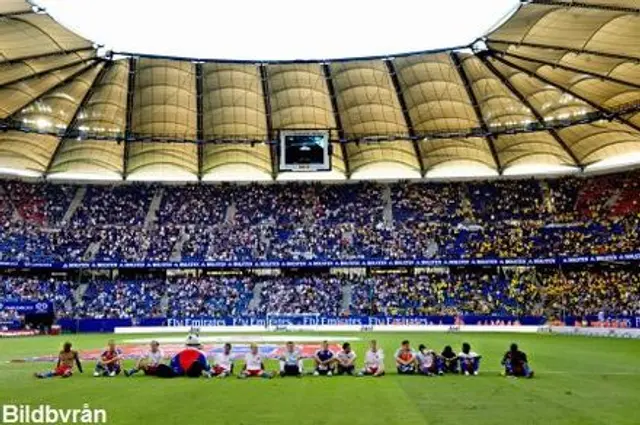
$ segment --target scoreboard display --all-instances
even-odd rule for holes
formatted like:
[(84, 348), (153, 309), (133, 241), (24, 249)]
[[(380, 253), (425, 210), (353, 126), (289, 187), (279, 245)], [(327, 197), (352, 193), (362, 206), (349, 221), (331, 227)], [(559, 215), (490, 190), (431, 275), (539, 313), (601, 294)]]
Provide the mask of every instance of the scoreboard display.
[(330, 171), (331, 167), (330, 139), (328, 131), (281, 131), (280, 136), (279, 161), (279, 171)]

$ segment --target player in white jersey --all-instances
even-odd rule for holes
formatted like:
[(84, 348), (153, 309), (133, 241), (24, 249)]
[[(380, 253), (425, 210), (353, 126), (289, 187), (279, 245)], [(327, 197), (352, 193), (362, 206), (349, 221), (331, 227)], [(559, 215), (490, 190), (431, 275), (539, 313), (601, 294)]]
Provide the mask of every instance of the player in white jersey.
[(376, 339), (370, 342), (370, 349), (366, 352), (364, 362), (364, 369), (357, 376), (362, 376), (367, 375), (377, 377), (383, 376), (385, 372), (384, 365), (384, 354), (382, 349), (378, 348)]
[(213, 366), (211, 370), (212, 375), (221, 378), (225, 378), (233, 373), (233, 361), (231, 351), (232, 347), (230, 343), (224, 343), (223, 351), (214, 355), (214, 359)]
[(258, 347), (254, 342), (250, 347), (250, 352), (245, 355), (245, 365), (243, 370), (238, 376), (238, 378), (242, 379), (250, 377), (260, 377), (268, 379), (272, 378), (272, 375), (264, 369), (263, 356), (258, 352)]
[(475, 352), (471, 351), (471, 347), (470, 344), (465, 342), (462, 346), (462, 351), (458, 355), (461, 370), (466, 376), (473, 375), (473, 376), (478, 375), (479, 365), (481, 356)]
[(420, 344), (418, 350), (416, 357), (416, 361), (418, 365), (418, 373), (429, 376), (438, 375), (443, 375), (440, 358), (435, 351), (427, 348), (424, 344)]
[(301, 352), (297, 349), (292, 341), (287, 342), (279, 363), (280, 369), (280, 377), (291, 376), (302, 377), (303, 373), (303, 361)]
[(150, 350), (142, 357), (137, 362), (135, 367), (124, 372), (126, 376), (130, 376), (140, 371), (143, 371), (145, 375), (155, 375), (158, 365), (162, 364), (164, 358), (164, 354), (160, 348), (158, 341), (154, 340), (150, 342)]
[(357, 357), (355, 353), (351, 348), (350, 343), (346, 342), (342, 346), (342, 350), (338, 352), (336, 356), (337, 366), (337, 374), (342, 375), (344, 374), (353, 375), (355, 371), (355, 361)]

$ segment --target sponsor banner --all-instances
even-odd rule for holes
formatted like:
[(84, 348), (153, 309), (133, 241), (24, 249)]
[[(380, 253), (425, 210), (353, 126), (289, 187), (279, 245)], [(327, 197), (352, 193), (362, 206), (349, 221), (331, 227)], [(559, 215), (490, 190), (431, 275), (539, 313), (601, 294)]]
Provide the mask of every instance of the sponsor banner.
[(9, 268), (19, 267), (24, 268), (71, 269), (143, 269), (158, 268), (163, 269), (210, 268), (214, 269), (237, 268), (318, 268), (337, 267), (341, 268), (358, 267), (435, 267), (480, 265), (485, 266), (513, 266), (574, 264), (619, 261), (640, 261), (640, 252), (635, 253), (565, 257), (531, 258), (496, 258), (452, 259), (398, 259), (394, 260), (382, 259), (347, 260), (316, 260), (294, 261), (204, 261), (166, 262), (150, 261), (128, 262), (77, 262), (67, 263), (45, 262), (30, 262), (0, 261), (0, 267)]
[(180, 332), (184, 329), (193, 327), (217, 329), (222, 332), (233, 330), (246, 331), (264, 330), (270, 328), (282, 328), (289, 329), (302, 327), (311, 328), (325, 328), (329, 326), (339, 328), (348, 326), (358, 329), (376, 326), (421, 326), (442, 325), (517, 326), (523, 325), (538, 326), (543, 325), (546, 321), (544, 317), (486, 316), (370, 316), (310, 316), (306, 315), (294, 316), (270, 316), (245, 317), (241, 316), (233, 317), (161, 318), (119, 319), (61, 319), (56, 322), (64, 331), (77, 332), (113, 332), (115, 328), (126, 328), (131, 326), (154, 328), (160, 327), (173, 328), (176, 332)]
[[(119, 346), (125, 359), (138, 359), (144, 357), (149, 350), (149, 345), (127, 345)], [(284, 343), (280, 344), (265, 343), (267, 344), (258, 344), (258, 348), (260, 353), (263, 357), (273, 359), (281, 357), (285, 350)], [(232, 344), (231, 356), (233, 360), (238, 360), (243, 359), (250, 349), (250, 344), (246, 343)], [(185, 348), (184, 344), (172, 343), (168, 344), (161, 344), (161, 348), (165, 356), (165, 359), (169, 359)], [(320, 343), (310, 344), (296, 344), (303, 358), (312, 358), (317, 350), (321, 348)], [(88, 361), (98, 361), (105, 348), (100, 349), (84, 350), (79, 353), (81, 360)], [(202, 351), (206, 354), (208, 358), (213, 358), (218, 353), (223, 352), (223, 344), (203, 344)], [(19, 360), (22, 361), (55, 362), (58, 358), (57, 354), (53, 354), (45, 356), (33, 357)], [(340, 346), (336, 344), (330, 344), (329, 347), (332, 351), (336, 352), (340, 351)]]
[(10, 320), (8, 319), (0, 319), (0, 331), (21, 329), (23, 323), (19, 320), (15, 319)]
[(53, 306), (51, 302), (45, 301), (33, 301), (11, 300), (0, 300), (0, 311), (7, 310), (14, 311), (20, 314), (45, 314), (53, 312)]
[(0, 338), (13, 338), (17, 337), (34, 336), (39, 335), (39, 332), (34, 330), (8, 330), (6, 331), (0, 331)]
[(585, 328), (587, 327), (554, 327), (549, 327), (549, 331), (552, 333), (567, 335), (575, 335), (597, 337), (608, 337), (625, 338), (640, 339), (640, 329), (636, 328), (615, 328), (593, 327)]
[[(331, 325), (313, 326), (295, 325), (288, 330), (302, 332), (306, 331), (313, 332), (323, 331), (328, 332), (429, 332), (454, 333), (458, 332), (481, 333), (531, 333), (548, 332), (548, 327), (544, 326), (518, 325), (434, 325), (412, 324), (395, 325), (358, 326), (348, 325)], [(146, 334), (171, 334), (191, 332), (192, 328), (188, 327), (137, 327), (117, 328), (113, 331), (117, 334), (129, 335)], [(278, 329), (270, 328), (262, 328), (231, 326), (227, 327), (203, 327), (199, 328), (200, 333), (233, 334), (234, 338), (243, 333), (252, 334), (266, 332)]]

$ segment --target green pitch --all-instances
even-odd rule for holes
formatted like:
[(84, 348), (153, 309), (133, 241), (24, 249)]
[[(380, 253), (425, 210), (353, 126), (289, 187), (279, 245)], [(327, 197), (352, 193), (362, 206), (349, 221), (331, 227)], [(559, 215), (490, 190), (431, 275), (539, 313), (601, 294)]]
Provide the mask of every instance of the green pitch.
[[(448, 343), (457, 351), (464, 340), (485, 357), (478, 377), (450, 376), (441, 377), (397, 376), (393, 372), (382, 378), (329, 377), (275, 378), (271, 380), (203, 379), (192, 380), (185, 378), (162, 380), (138, 375), (134, 377), (92, 378), (93, 365), (85, 362), (85, 372), (68, 379), (36, 380), (32, 372), (49, 369), (51, 365), (43, 363), (6, 363), (12, 359), (57, 353), (64, 340), (70, 339), (80, 351), (103, 347), (110, 335), (88, 335), (0, 340), (0, 404), (48, 404), (56, 408), (81, 408), (85, 402), (92, 408), (107, 410), (109, 424), (204, 425), (278, 424), (386, 425), (393, 424), (481, 425), (512, 424), (519, 425), (618, 424), (639, 425), (638, 404), (640, 397), (640, 341), (542, 335), (396, 333), (392, 334), (340, 333), (362, 339), (352, 343), (361, 361), (369, 338), (376, 338), (385, 351), (388, 370), (394, 371), (392, 355), (402, 339), (409, 339), (415, 348), (420, 342), (440, 349)], [(537, 376), (532, 380), (499, 377), (501, 356), (513, 340), (528, 354)], [(272, 361), (267, 367), (274, 370), (278, 367)]]

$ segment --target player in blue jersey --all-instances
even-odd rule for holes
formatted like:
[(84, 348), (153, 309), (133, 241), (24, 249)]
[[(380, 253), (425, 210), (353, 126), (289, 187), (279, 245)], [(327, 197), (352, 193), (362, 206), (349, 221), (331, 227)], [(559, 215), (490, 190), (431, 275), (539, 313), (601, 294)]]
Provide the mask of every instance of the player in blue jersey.
[(503, 373), (506, 376), (532, 378), (534, 375), (534, 371), (529, 368), (527, 356), (524, 352), (519, 350), (518, 345), (514, 343), (510, 347), (509, 351), (506, 352), (503, 358), (502, 363), (505, 369)]
[(334, 371), (334, 367), (336, 360), (334, 353), (329, 349), (328, 341), (324, 340), (322, 343), (321, 347), (315, 354), (314, 358), (316, 367), (314, 373), (315, 376), (321, 375), (328, 376), (332, 376)]
[(286, 346), (282, 355), (280, 358), (280, 376), (283, 377), (288, 376), (292, 376), (301, 377), (303, 374), (303, 365), (302, 356), (300, 352), (292, 341), (286, 342)]
[(482, 356), (481, 356), (475, 352), (471, 351), (471, 347), (470, 344), (465, 342), (462, 346), (462, 351), (458, 355), (460, 366), (461, 372), (468, 376), (474, 376), (478, 375), (480, 361)]
[(114, 340), (109, 340), (107, 348), (102, 354), (96, 365), (93, 376), (98, 377), (104, 376), (107, 377), (114, 377), (120, 373), (121, 369), (122, 351), (117, 348)]

